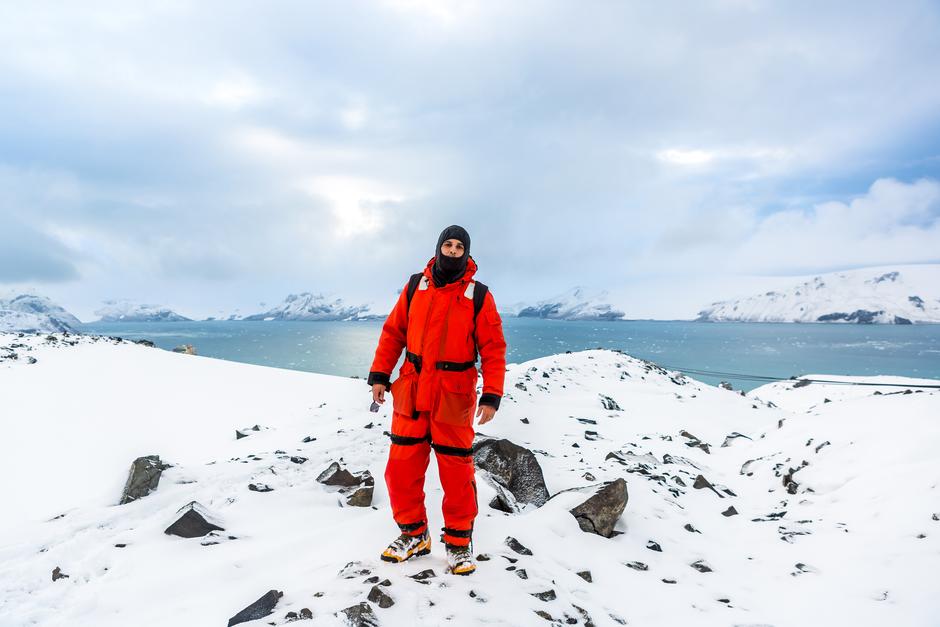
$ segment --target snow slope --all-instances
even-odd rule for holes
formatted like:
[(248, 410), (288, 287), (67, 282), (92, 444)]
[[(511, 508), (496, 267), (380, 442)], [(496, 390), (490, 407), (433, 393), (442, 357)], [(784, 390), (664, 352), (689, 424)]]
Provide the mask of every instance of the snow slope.
[(523, 317), (529, 317), (565, 320), (615, 320), (624, 318), (624, 312), (616, 309), (607, 302), (607, 292), (603, 291), (593, 294), (588, 293), (585, 287), (577, 286), (553, 298), (540, 301), (533, 305), (518, 303), (500, 310), (508, 314)]
[(40, 333), (70, 331), (76, 329), (81, 323), (79, 319), (47, 298), (30, 294), (22, 294), (8, 298), (0, 298), (0, 332), (36, 332)]
[(831, 273), (813, 277), (782, 291), (774, 290), (740, 299), (717, 302), (699, 312), (697, 320), (714, 322), (733, 321), (760, 322), (864, 322), (901, 324), (918, 323), (940, 323), (940, 264), (888, 266)]
[(282, 303), (264, 312), (241, 317), (234, 315), (227, 319), (232, 320), (238, 319), (249, 320), (295, 320), (314, 321), (358, 319), (367, 315), (368, 305), (346, 305), (341, 298), (334, 298), (321, 294), (314, 294), (307, 292), (288, 295)]
[(165, 322), (188, 321), (191, 319), (183, 316), (164, 306), (148, 304), (141, 304), (123, 300), (110, 300), (104, 302), (104, 306), (94, 312), (99, 318), (99, 322)]
[[(390, 406), (368, 413), (369, 391), (362, 380), (276, 369), (173, 353), (103, 338), (0, 335), (0, 346), (35, 359), (0, 360), (0, 406), (4, 415), (0, 470), (6, 516), (0, 518), (0, 626), (220, 625), (270, 589), (284, 591), (273, 614), (252, 624), (285, 624), (285, 613), (310, 607), (314, 625), (343, 625), (336, 612), (364, 600), (371, 587), (366, 574), (345, 578), (340, 574), (350, 561), (392, 584), (384, 589), (396, 602), (388, 609), (372, 606), (382, 625), (548, 625), (540, 610), (562, 623), (586, 625), (577, 605), (590, 615), (593, 625), (834, 625), (936, 625), (936, 573), (940, 564), (939, 392), (884, 385), (918, 383), (901, 377), (871, 377), (881, 388), (780, 382), (757, 388), (746, 396), (707, 385), (622, 353), (592, 349), (508, 366), (505, 398), (495, 420), (481, 430), (534, 450), (553, 498), (540, 508), (509, 515), (487, 507), (496, 491), (478, 470), (480, 512), (474, 538), (475, 552), (489, 555), (471, 578), (446, 575), (439, 533), (441, 492), (432, 455), (426, 488), (434, 544), (431, 555), (397, 565), (381, 562), (377, 555), (398, 532), (390, 514), (383, 476)], [(583, 532), (568, 511), (585, 496), (565, 490), (623, 477), (630, 499), (611, 539)], [(314, 479), (331, 461), (340, 459), (353, 471), (368, 469), (376, 479), (373, 508), (343, 507), (337, 494)], [(211, 545), (163, 534), (179, 508), (196, 499), (227, 529), (220, 543)], [(171, 464), (154, 493), (127, 505), (117, 505), (132, 459), (150, 453)], [(520, 556), (503, 543), (512, 535), (534, 554)], [(438, 575), (425, 585), (409, 577), (429, 567)], [(260, 430), (238, 440), (234, 430), (257, 424)], [(552, 589), (557, 598), (545, 602), (531, 595)], [(249, 491), (251, 482), (267, 483), (272, 492)], [(692, 486), (701, 473), (716, 489)], [(70, 578), (51, 581), (57, 566)], [(590, 570), (591, 583), (575, 573)]]

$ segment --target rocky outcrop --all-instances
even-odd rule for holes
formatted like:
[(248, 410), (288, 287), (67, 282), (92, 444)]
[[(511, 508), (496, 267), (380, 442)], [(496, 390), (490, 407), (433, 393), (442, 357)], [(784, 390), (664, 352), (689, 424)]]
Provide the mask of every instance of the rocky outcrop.
[(131, 467), (119, 504), (125, 504), (143, 497), (157, 489), (162, 472), (172, 466), (162, 462), (157, 454), (136, 458)]
[(351, 473), (335, 461), (317, 477), (317, 481), (327, 486), (339, 487), (338, 492), (346, 497), (345, 501), (347, 505), (358, 507), (367, 507), (371, 505), (374, 491), (374, 479), (369, 471), (365, 470), (355, 474)]
[(605, 483), (594, 495), (570, 511), (583, 531), (600, 535), (609, 538), (613, 536), (615, 526), (625, 508), (628, 498), (627, 486), (624, 479), (619, 478), (614, 481)]
[(192, 501), (178, 511), (183, 513), (165, 530), (165, 534), (188, 538), (202, 537), (213, 531), (224, 531), (224, 527), (216, 523), (208, 512), (197, 501)]
[(228, 627), (231, 627), (237, 624), (257, 620), (272, 614), (279, 599), (283, 596), (283, 592), (274, 589), (270, 590), (257, 600), (239, 612), (228, 621)]
[(495, 509), (510, 513), (520, 512), (525, 505), (541, 506), (548, 500), (549, 494), (545, 484), (541, 467), (533, 452), (506, 439), (478, 438), (473, 447), (474, 464), (477, 468), (486, 472), (497, 491), (496, 495), (489, 505)]

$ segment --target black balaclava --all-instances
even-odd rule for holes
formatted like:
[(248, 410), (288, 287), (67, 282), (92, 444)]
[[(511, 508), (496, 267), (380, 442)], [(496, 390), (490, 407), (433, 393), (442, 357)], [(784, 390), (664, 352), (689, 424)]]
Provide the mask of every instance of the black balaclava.
[[(445, 228), (440, 234), (435, 251), (435, 262), (432, 268), (432, 274), (435, 286), (440, 287), (453, 282), (462, 277), (465, 272), (470, 251), (470, 236), (462, 226), (452, 225)], [(464, 253), (456, 258), (441, 254), (441, 248), (444, 242), (449, 239), (456, 239), (462, 242), (464, 246)]]

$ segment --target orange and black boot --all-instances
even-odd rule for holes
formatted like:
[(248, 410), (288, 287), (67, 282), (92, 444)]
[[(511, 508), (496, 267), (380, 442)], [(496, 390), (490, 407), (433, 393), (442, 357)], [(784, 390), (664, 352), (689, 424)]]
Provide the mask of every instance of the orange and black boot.
[(453, 545), (445, 542), (448, 567), (451, 573), (457, 575), (469, 575), (475, 571), (476, 567), (475, 561), (470, 546)]
[(390, 562), (402, 562), (416, 556), (421, 556), (430, 553), (431, 542), (429, 533), (426, 529), (423, 533), (416, 535), (410, 535), (403, 533), (387, 547), (381, 556), (382, 560)]

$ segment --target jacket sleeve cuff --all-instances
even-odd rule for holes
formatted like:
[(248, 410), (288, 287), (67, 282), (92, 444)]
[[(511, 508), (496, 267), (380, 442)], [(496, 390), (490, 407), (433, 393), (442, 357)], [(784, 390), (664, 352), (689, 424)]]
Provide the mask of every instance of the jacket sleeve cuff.
[(370, 386), (377, 384), (381, 384), (385, 385), (386, 389), (390, 389), (390, 375), (385, 373), (375, 371), (371, 371), (368, 377), (367, 384)]
[(491, 406), (495, 409), (498, 409), (501, 400), (501, 396), (495, 394), (488, 393), (481, 394), (478, 405), (486, 405)]

